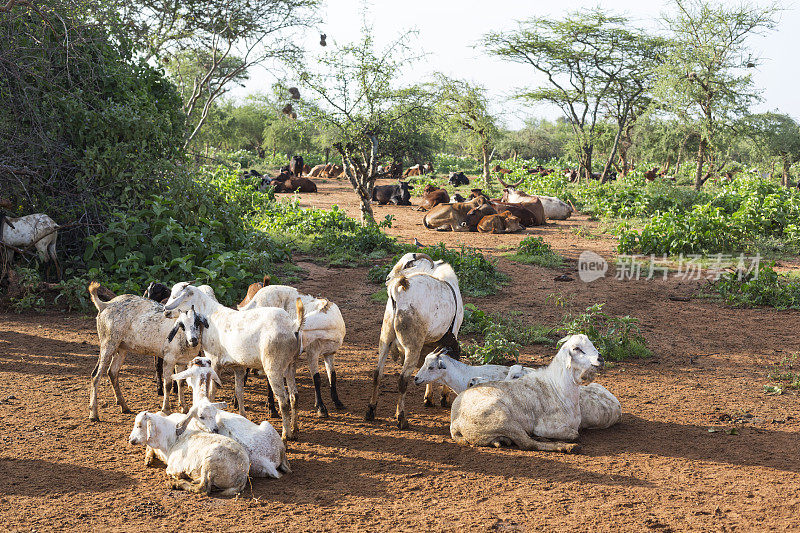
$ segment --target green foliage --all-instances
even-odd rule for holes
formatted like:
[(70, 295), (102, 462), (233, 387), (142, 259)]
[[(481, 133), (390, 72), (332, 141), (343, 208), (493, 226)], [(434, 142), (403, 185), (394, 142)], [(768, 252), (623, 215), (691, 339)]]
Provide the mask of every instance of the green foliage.
[(503, 314), (497, 313), (487, 313), (479, 309), (474, 304), (465, 304), (464, 309), (464, 319), (459, 333), (470, 334), (487, 335), (489, 331), (494, 331), (505, 336), (510, 341), (520, 345), (543, 344), (552, 345), (554, 341), (550, 338), (554, 333), (556, 329), (540, 324), (524, 325), (518, 318), (518, 313), (511, 312)]
[(529, 236), (524, 238), (518, 245), (516, 253), (507, 255), (507, 258), (513, 261), (529, 264), (533, 264), (549, 268), (557, 268), (563, 266), (563, 258), (552, 250), (549, 244), (544, 241), (542, 237)]
[(566, 335), (581, 334), (587, 335), (604, 358), (611, 361), (619, 361), (632, 358), (644, 358), (649, 357), (653, 354), (647, 347), (638, 325), (639, 320), (629, 316), (614, 316), (603, 311), (604, 302), (587, 307), (584, 313), (566, 315), (560, 328)]
[(705, 193), (696, 196), (697, 201), (705, 202), (692, 206), (684, 211), (677, 210), (657, 213), (639, 229), (624, 225), (620, 227), (618, 250), (623, 253), (636, 251), (648, 254), (652, 253), (659, 254), (743, 252), (753, 250), (757, 242), (766, 237), (778, 238), (794, 246), (799, 245), (800, 229), (796, 223), (800, 214), (800, 196), (794, 191), (755, 177), (742, 176), (731, 183), (721, 186), (712, 194)]
[(800, 280), (780, 274), (769, 265), (761, 265), (757, 272), (744, 273), (738, 270), (724, 274), (721, 278), (711, 285), (711, 289), (725, 300), (728, 304), (739, 307), (767, 306), (782, 309), (800, 309)]
[(794, 389), (800, 389), (800, 372), (797, 368), (799, 355), (795, 353), (782, 359), (781, 361), (770, 368), (767, 376), (770, 381), (779, 383), (777, 385), (765, 386), (765, 392), (772, 394), (781, 394), (785, 388)]
[(486, 364), (495, 364), (506, 365), (516, 363), (519, 358), (519, 345), (515, 342), (509, 340), (505, 334), (504, 329), (497, 324), (491, 323), (486, 330), (484, 342), (482, 345), (471, 343), (465, 343), (462, 348), (466, 356), (475, 364), (481, 365)]
[(19, 287), (21, 294), (17, 297), (11, 299), (12, 308), (18, 313), (31, 310), (41, 311), (44, 307), (44, 299), (40, 296), (39, 289), (42, 280), (37, 271), (33, 269), (24, 267), (20, 267), (16, 269), (19, 278)]

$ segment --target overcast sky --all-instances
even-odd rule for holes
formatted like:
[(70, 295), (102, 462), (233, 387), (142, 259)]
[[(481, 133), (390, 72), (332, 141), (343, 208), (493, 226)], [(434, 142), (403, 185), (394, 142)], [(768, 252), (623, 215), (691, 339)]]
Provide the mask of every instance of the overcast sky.
[[(605, 0), (594, 3), (569, 0), (374, 0), (371, 4), (367, 19), (371, 22), (379, 47), (395, 39), (404, 31), (414, 29), (419, 32), (416, 42), (427, 57), (403, 77), (405, 81), (422, 80), (437, 71), (483, 85), (488, 91), (494, 110), (511, 129), (521, 127), (525, 118), (533, 116), (553, 119), (561, 114), (556, 108), (541, 106), (535, 107), (506, 99), (517, 88), (541, 85), (544, 81), (535, 75), (531, 67), (505, 62), (486, 54), (477, 44), (486, 32), (514, 28), (517, 20), (535, 16), (559, 17), (581, 8), (599, 6), (619, 14), (624, 14), (643, 27), (657, 27), (659, 15), (670, 10), (670, 3), (656, 0)], [(763, 102), (758, 106), (757, 111), (780, 110), (800, 120), (800, 80), (797, 57), (800, 52), (800, 8), (785, 1), (778, 28), (763, 37), (754, 36), (749, 43), (751, 49), (765, 61), (752, 73), (756, 86), (763, 89)], [(327, 34), (329, 42), (345, 43), (358, 39), (362, 20), (363, 0), (327, 0), (323, 6), (321, 31)], [(233, 93), (236, 97), (259, 91), (268, 91), (276, 77), (262, 69), (254, 69), (247, 85)], [(318, 32), (310, 30), (305, 47), (313, 52), (320, 48)]]

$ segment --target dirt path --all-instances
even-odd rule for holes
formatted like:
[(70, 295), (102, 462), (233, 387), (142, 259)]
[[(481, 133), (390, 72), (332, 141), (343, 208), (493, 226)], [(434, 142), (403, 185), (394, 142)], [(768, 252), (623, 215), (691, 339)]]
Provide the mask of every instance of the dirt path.
[[(348, 325), (346, 343), (337, 359), (342, 399), (350, 409), (320, 421), (313, 415), (313, 386), (305, 368), (300, 373), (301, 441), (291, 444), (289, 456), (294, 473), (279, 480), (253, 480), (252, 489), (237, 499), (206, 498), (167, 489), (163, 470), (143, 467), (143, 449), (127, 444), (133, 416), (118, 413), (108, 381), (101, 384), (101, 423), (88, 422), (87, 384), (98, 350), (93, 316), (0, 314), (0, 523), (12, 530), (294, 530), (499, 530), (800, 530), (800, 468), (797, 433), (800, 426), (797, 395), (765, 396), (767, 365), (800, 350), (800, 341), (790, 326), (799, 313), (727, 308), (707, 300), (671, 301), (669, 295), (692, 295), (697, 286), (681, 282), (600, 280), (593, 283), (553, 281), (560, 272), (499, 260), (499, 266), (513, 281), (492, 297), (475, 300), (484, 310), (520, 310), (524, 319), (554, 325), (565, 312), (546, 296), (556, 293), (576, 310), (603, 301), (611, 312), (639, 317), (654, 358), (619, 364), (604, 371), (598, 380), (620, 398), (624, 412), (622, 424), (608, 430), (583, 432), (583, 453), (575, 456), (459, 447), (448, 436), (449, 409), (423, 409), (421, 388), (411, 387), (409, 403), (411, 430), (400, 432), (392, 425), (398, 366), (391, 364), (382, 384), (376, 422), (363, 422), (383, 307), (368, 298), (378, 287), (366, 282), (366, 268), (332, 270), (308, 263), (300, 289), (337, 301)], [(420, 226), (422, 214), (409, 208), (376, 208), (376, 216), (396, 215), (391, 233), (408, 242), (415, 237), (424, 243), (469, 244), (497, 257), (525, 236), (435, 233)], [(610, 237), (585, 239), (572, 232), (575, 227), (595, 231), (596, 224), (581, 217), (532, 230), (570, 259), (589, 248), (609, 258), (614, 248)], [(120, 380), (133, 411), (159, 408), (149, 358), (130, 356)], [(344, 182), (321, 180), (320, 194), (303, 197), (300, 202), (325, 207), (335, 204), (357, 216), (353, 193)], [(246, 394), (251, 419), (265, 419), (263, 379), (254, 379)], [(523, 350), (523, 363), (543, 363), (554, 354), (551, 348), (536, 345)], [(738, 428), (738, 435), (707, 431), (710, 427)], [(562, 269), (575, 271), (574, 261)]]

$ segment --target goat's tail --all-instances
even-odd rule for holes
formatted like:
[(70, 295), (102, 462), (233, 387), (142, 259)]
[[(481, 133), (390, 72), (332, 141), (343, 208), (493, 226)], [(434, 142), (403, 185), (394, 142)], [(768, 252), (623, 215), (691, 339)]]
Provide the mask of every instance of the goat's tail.
[(305, 311), (304, 306), (301, 299), (297, 298), (295, 303), (297, 316), (295, 324), (295, 334), (297, 335), (303, 327), (305, 322)]
[(100, 284), (96, 281), (92, 281), (88, 287), (88, 291), (90, 295), (91, 300), (99, 312), (105, 309), (108, 305), (108, 303), (101, 300), (98, 295), (98, 291), (100, 288)]

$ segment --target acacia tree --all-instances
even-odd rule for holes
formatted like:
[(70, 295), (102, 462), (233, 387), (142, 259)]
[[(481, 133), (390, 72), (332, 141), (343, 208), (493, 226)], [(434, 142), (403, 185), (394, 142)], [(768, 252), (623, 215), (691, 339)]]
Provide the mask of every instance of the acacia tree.
[(754, 141), (767, 155), (780, 158), (783, 168), (781, 180), (781, 185), (789, 188), (789, 170), (793, 162), (800, 160), (800, 127), (796, 121), (787, 115), (774, 113), (763, 113), (746, 117), (743, 121), (744, 126), (749, 135)]
[(494, 119), (488, 110), (488, 100), (484, 88), (462, 80), (450, 79), (443, 75), (439, 75), (437, 81), (440, 86), (439, 109), (447, 123), (465, 134), (466, 146), (468, 151), (481, 158), (482, 162), (482, 176), (486, 187), (493, 188), (490, 171), (491, 152), (494, 141), (500, 135)]
[(642, 45), (643, 35), (627, 29), (628, 21), (623, 17), (609, 15), (598, 9), (573, 13), (561, 21), (541, 17), (519, 22), (517, 31), (494, 32), (485, 35), (483, 43), (489, 53), (510, 61), (529, 65), (546, 77), (548, 85), (519, 92), (516, 97), (534, 102), (548, 102), (559, 107), (571, 125), (578, 147), (581, 173), (591, 179), (592, 159), (597, 124), (608, 102), (616, 99), (621, 103), (620, 116), (625, 123), (630, 115), (628, 109), (645, 90), (629, 89), (627, 83), (632, 79), (638, 79), (644, 87), (646, 81), (640, 78), (649, 68), (648, 55), (643, 57), (643, 52), (651, 53), (651, 44)]
[(378, 167), (383, 158), (396, 158), (414, 150), (424, 132), (421, 127), (432, 118), (432, 95), (420, 86), (399, 88), (394, 85), (400, 71), (414, 60), (408, 45), (410, 34), (406, 33), (378, 53), (375, 49), (373, 37), (368, 29), (363, 28), (361, 40), (352, 44), (329, 46), (330, 50), (318, 58), (316, 72), (304, 71), (299, 76), (302, 87), (301, 112), (318, 124), (342, 159), (345, 173), (359, 198), (362, 224), (375, 224), (370, 202), (375, 181), (379, 177)]
[(185, 139), (186, 146), (195, 138), (207, 119), (214, 102), (235, 84), (245, 79), (249, 69), (257, 65), (274, 67), (291, 63), (299, 59), (302, 51), (297, 44), (300, 30), (317, 22), (316, 10), (320, 0), (114, 0), (98, 6), (97, 16), (103, 18), (116, 31), (120, 39), (132, 40), (145, 60), (167, 65), (183, 95), (184, 110), (190, 122)]
[[(656, 93), (666, 108), (682, 120), (694, 123), (700, 137), (696, 158), (695, 187), (698, 191), (717, 169), (711, 164), (708, 172), (703, 174), (704, 164), (713, 158), (712, 152), (719, 148), (719, 140), (734, 128), (737, 119), (747, 113), (748, 108), (759, 97), (747, 70), (756, 67), (760, 60), (750, 54), (746, 46), (747, 37), (774, 28), (778, 6), (759, 7), (746, 3), (734, 5), (714, 4), (705, 0), (673, 0), (676, 10), (674, 14), (665, 16), (664, 21), (671, 34), (672, 41), (667, 58), (659, 69), (659, 80)], [(719, 164), (724, 166), (724, 158), (720, 158)]]

